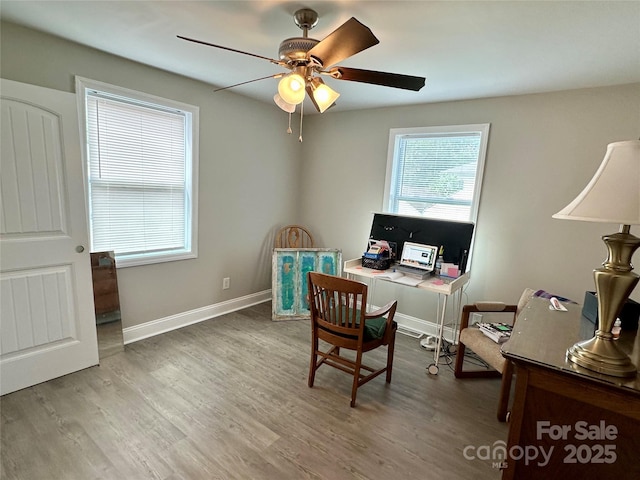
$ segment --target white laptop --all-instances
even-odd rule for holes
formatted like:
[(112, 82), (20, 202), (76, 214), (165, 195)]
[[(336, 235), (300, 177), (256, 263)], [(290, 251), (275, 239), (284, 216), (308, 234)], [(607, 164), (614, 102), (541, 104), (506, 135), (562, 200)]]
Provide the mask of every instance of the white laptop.
[(419, 244), (410, 242), (405, 242), (403, 248), (400, 260), (398, 265), (396, 265), (396, 269), (402, 273), (420, 278), (427, 278), (434, 270), (439, 247), (435, 246)]

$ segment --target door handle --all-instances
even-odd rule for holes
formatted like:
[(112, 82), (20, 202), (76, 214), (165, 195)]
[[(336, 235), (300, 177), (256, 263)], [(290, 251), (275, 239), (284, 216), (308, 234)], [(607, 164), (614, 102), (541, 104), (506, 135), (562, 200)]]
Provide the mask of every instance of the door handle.
[(77, 253), (81, 253), (84, 252), (85, 248), (83, 245), (77, 245), (75, 249)]

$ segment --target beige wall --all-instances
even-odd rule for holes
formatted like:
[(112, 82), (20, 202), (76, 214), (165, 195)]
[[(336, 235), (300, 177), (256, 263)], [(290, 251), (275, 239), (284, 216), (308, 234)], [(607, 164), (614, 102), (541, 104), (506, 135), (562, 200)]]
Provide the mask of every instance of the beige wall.
[[(299, 143), (284, 133), (288, 117), (277, 109), (229, 92), (213, 93), (211, 86), (116, 57), (8, 23), (1, 25), (1, 73), (4, 78), (66, 91), (74, 92), (74, 75), (81, 76), (200, 106), (199, 231), (199, 254), (198, 259), (119, 269), (118, 274), (124, 328), (269, 289), (271, 285), (271, 251), (275, 229), (287, 223), (297, 223), (297, 180), (299, 176)], [(222, 277), (231, 277), (231, 289), (222, 291)]]
[[(592, 270), (600, 266), (607, 253), (600, 236), (615, 232), (619, 226), (557, 220), (550, 218), (582, 190), (602, 160), (608, 143), (621, 140), (636, 139), (640, 136), (640, 84), (616, 87), (589, 89), (552, 93), (335, 113), (309, 119), (306, 125), (302, 179), (302, 216), (327, 246), (342, 247), (346, 259), (359, 257), (367, 242), (373, 211), (382, 211), (389, 128), (484, 123), (491, 124), (472, 265), (472, 279), (466, 290), (466, 301), (489, 299), (516, 302), (525, 286), (546, 290), (583, 302), (585, 289), (593, 290)], [(400, 299), (399, 309), (404, 313), (420, 318), (432, 319), (432, 302), (425, 303), (425, 297), (401, 287), (392, 291), (381, 289), (374, 302), (381, 305), (394, 295)], [(640, 298), (639, 286), (634, 293), (635, 300)], [(631, 232), (640, 235), (640, 229), (634, 226)], [(640, 253), (635, 254), (636, 263), (640, 263)]]
[[(465, 302), (488, 298), (515, 302), (525, 287), (541, 288), (582, 302), (585, 290), (593, 289), (591, 271), (603, 261), (606, 252), (599, 236), (616, 231), (616, 226), (554, 220), (550, 216), (568, 203), (587, 183), (602, 159), (608, 142), (637, 138), (640, 134), (640, 84), (553, 93), (347, 112), (338, 111), (305, 117), (305, 141), (302, 145), (282, 133), (286, 117), (278, 109), (229, 92), (212, 93), (210, 86), (10, 24), (2, 23), (1, 75), (6, 78), (73, 92), (74, 74), (198, 105), (201, 113), (199, 259), (119, 270), (124, 326), (132, 326), (270, 288), (270, 250), (274, 230), (285, 223), (300, 222), (309, 225), (321, 246), (342, 248), (345, 259), (359, 257), (368, 237), (373, 212), (382, 210), (389, 128), (490, 122), (491, 126), (472, 267), (472, 279), (466, 291)], [(401, 312), (420, 319), (433, 320), (433, 302), (407, 288), (379, 288), (374, 302), (381, 305), (390, 297), (399, 298)], [(221, 285), (223, 276), (231, 277), (231, 290), (221, 291)], [(640, 300), (640, 286), (632, 297)]]

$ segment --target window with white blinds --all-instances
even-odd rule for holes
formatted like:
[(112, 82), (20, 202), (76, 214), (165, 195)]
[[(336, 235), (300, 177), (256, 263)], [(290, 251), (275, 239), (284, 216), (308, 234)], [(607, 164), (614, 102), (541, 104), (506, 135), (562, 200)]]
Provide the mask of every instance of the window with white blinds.
[(445, 220), (462, 221), (476, 221), (489, 128), (489, 124), (401, 129), (392, 129), (390, 134), (384, 206), (386, 212)]
[(197, 156), (195, 152), (198, 108), (85, 79), (78, 79), (84, 105), (91, 246), (91, 251), (115, 251), (118, 266), (127, 266), (196, 257), (196, 188)]

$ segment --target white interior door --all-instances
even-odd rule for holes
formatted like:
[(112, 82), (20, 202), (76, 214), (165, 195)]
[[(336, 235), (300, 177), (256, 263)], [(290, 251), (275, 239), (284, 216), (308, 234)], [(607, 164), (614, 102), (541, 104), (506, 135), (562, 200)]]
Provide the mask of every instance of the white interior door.
[(76, 98), (73, 94), (2, 79), (0, 87), (1, 131), (1, 169), (0, 290), (0, 394), (8, 393), (97, 364), (98, 355), (87, 224)]

